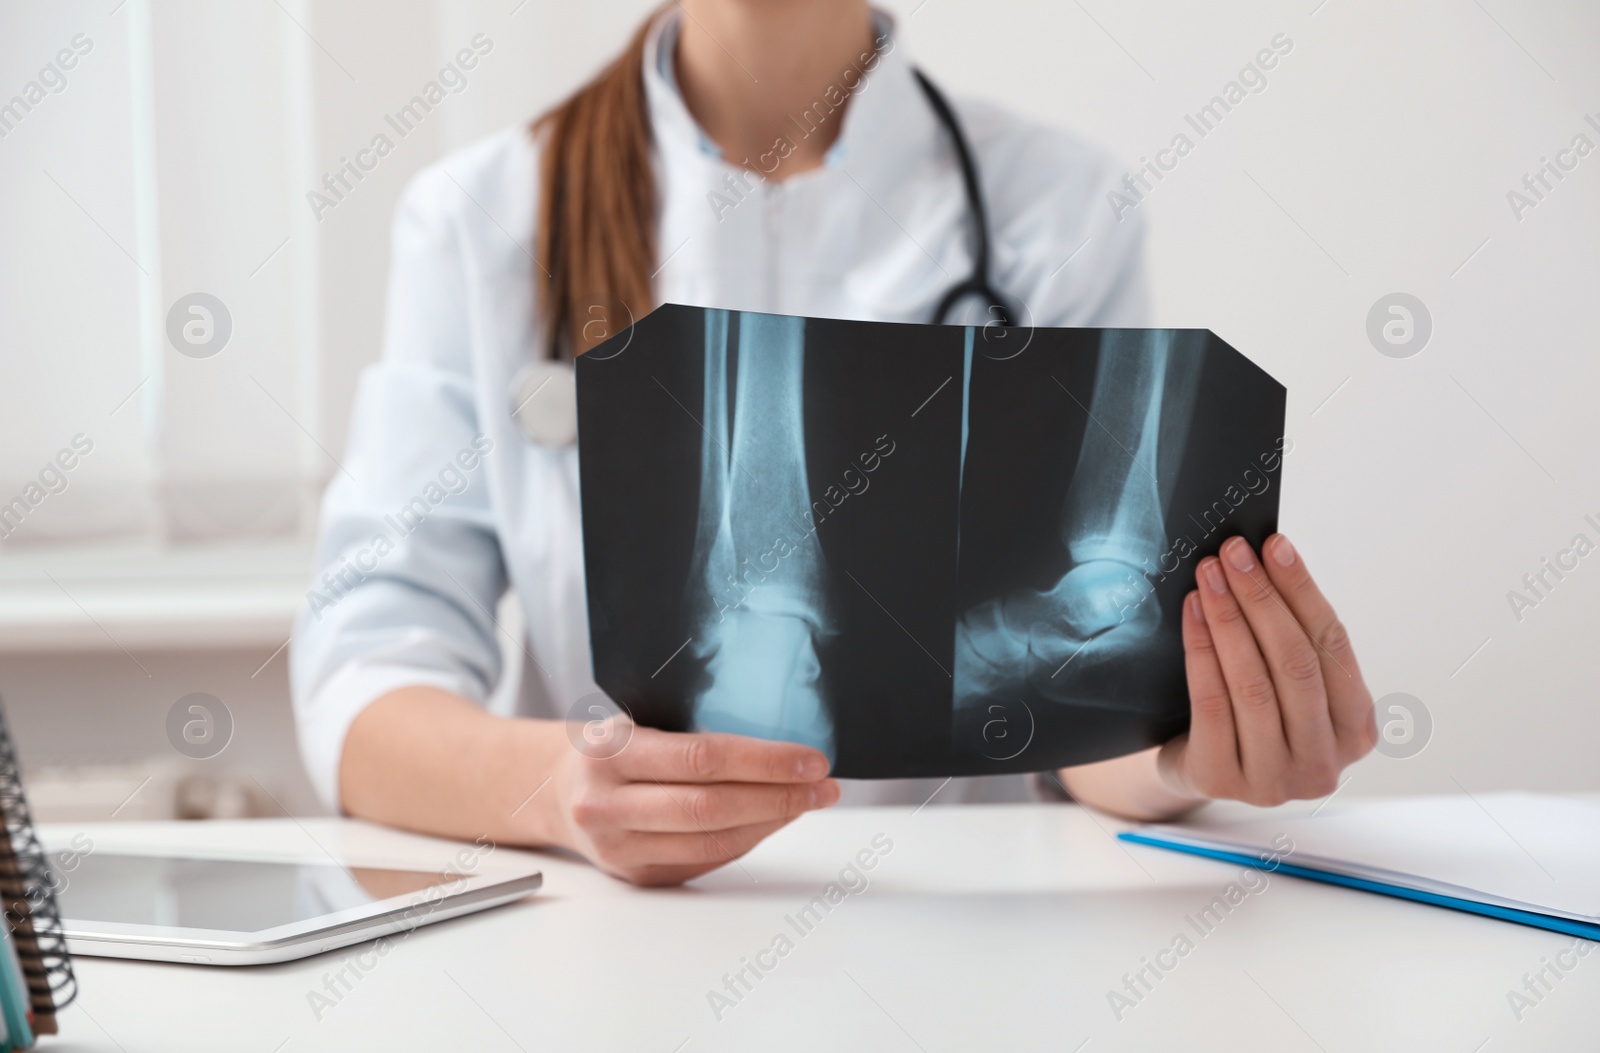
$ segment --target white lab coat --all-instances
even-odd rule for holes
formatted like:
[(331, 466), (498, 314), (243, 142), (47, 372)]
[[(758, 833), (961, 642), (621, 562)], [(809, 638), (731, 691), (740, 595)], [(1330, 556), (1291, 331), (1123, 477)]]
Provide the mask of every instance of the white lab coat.
[[(553, 449), (528, 442), (511, 418), (511, 384), (520, 367), (546, 352), (533, 293), (537, 147), (520, 125), (460, 151), (419, 173), (404, 193), (394, 220), (384, 351), (360, 379), (346, 455), (326, 494), (315, 581), (293, 635), (291, 674), (300, 743), (311, 780), (326, 804), (338, 808), (337, 771), (346, 731), (363, 706), (406, 685), (433, 685), (483, 703), (503, 671), (493, 611), (504, 590), (514, 588), (528, 631), (516, 644), (527, 657), (520, 713), (564, 718), (574, 702), (594, 691), (588, 643), (575, 447)], [(971, 273), (969, 214), (950, 139), (913, 79), (911, 63), (893, 39), (843, 111), (843, 128), (820, 169), (768, 182), (723, 160), (682, 103), (670, 64), (675, 15), (657, 25), (644, 63), (660, 202), (658, 295), (662, 301), (754, 311), (868, 320), (927, 321), (946, 289)], [(1107, 200), (1117, 174), (1108, 158), (1066, 134), (985, 103), (957, 98), (954, 106), (973, 146), (991, 221), (996, 285), (1022, 308), (1022, 322), (1042, 326), (1143, 324), (1146, 304), (1138, 213), (1119, 219)], [(934, 801), (1026, 798), (1029, 784), (1016, 776), (956, 781)], [(847, 784), (845, 800), (920, 803), (939, 780)]]

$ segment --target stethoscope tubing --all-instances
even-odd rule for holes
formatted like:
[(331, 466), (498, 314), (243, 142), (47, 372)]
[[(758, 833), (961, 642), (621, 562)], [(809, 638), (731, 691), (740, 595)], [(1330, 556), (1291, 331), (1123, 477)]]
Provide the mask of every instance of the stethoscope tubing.
[(947, 131), (955, 151), (967, 201), (974, 242), (972, 275), (951, 287), (937, 305), (932, 319), (935, 324), (944, 324), (960, 301), (970, 296), (978, 296), (994, 314), (993, 320), (1008, 328), (1016, 323), (1005, 299), (994, 286), (990, 278), (991, 260), (990, 228), (982, 193), (977, 164), (963, 129), (946, 97), (920, 69), (913, 69), (913, 74), (935, 114)]

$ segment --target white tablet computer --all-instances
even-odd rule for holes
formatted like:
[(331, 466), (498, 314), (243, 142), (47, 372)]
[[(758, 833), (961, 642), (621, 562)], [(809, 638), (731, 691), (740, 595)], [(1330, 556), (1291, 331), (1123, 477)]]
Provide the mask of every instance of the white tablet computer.
[(542, 873), (526, 865), (483, 858), (478, 846), (463, 846), (473, 865), (430, 870), (339, 864), (327, 856), (294, 858), (237, 854), (198, 855), (131, 851), (125, 848), (50, 853), (68, 953), (201, 964), (242, 965), (287, 961), (385, 936), (520, 899), (541, 886)]

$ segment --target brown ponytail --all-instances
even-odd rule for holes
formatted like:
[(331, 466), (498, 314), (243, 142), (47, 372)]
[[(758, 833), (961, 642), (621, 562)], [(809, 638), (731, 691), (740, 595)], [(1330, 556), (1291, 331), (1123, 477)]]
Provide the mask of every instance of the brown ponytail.
[(531, 124), (530, 132), (542, 136), (536, 240), (538, 303), (543, 313), (550, 347), (570, 356), (582, 353), (653, 309), (652, 273), (656, 256), (657, 197), (651, 160), (652, 137), (642, 67), (652, 16), (635, 33), (624, 51), (592, 80)]

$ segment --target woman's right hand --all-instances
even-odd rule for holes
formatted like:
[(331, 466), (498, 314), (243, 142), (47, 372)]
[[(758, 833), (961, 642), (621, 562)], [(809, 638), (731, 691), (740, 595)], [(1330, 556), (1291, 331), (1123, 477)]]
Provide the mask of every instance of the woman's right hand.
[(563, 846), (578, 852), (609, 874), (638, 885), (677, 885), (733, 861), (804, 812), (831, 806), (841, 797), (838, 782), (827, 777), (829, 762), (824, 754), (807, 746), (718, 733), (677, 733), (629, 725), (631, 736), (615, 756), (601, 757), (577, 748), (567, 751), (553, 778), (557, 807), (564, 824)]

